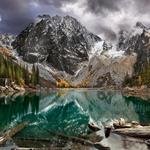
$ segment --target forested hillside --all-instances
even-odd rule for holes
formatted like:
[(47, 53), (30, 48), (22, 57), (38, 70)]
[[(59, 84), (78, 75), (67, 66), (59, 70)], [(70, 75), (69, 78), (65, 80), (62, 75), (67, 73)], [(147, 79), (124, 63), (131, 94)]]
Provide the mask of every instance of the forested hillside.
[(13, 83), (18, 85), (22, 87), (31, 86), (37, 86), (35, 85), (39, 84), (39, 71), (38, 67), (36, 67), (33, 63), (32, 69), (30, 72), (29, 69), (27, 65), (22, 66), (22, 65), (15, 62), (6, 52), (6, 50), (5, 49), (5, 53), (0, 53), (0, 81), (1, 86), (11, 85)]

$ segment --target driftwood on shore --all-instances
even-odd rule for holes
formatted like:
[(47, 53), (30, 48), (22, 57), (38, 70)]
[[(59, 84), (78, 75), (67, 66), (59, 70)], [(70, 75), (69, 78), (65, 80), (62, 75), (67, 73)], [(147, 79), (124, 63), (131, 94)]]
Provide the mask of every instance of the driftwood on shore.
[(16, 127), (14, 127), (10, 129), (4, 133), (3, 134), (0, 138), (0, 145), (4, 144), (4, 142), (5, 142), (11, 138), (20, 131), (26, 127), (29, 123), (28, 122), (24, 122), (20, 124), (15, 126)]
[(142, 138), (149, 139), (150, 137), (150, 126), (142, 126), (144, 127), (130, 128), (124, 128), (120, 129), (116, 129), (112, 132), (114, 133), (122, 135), (127, 136), (138, 138)]

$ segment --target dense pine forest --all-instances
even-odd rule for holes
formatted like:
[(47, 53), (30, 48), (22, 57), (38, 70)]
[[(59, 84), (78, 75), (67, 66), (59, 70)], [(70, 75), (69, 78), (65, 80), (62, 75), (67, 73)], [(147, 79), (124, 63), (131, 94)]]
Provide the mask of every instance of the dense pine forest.
[(149, 87), (150, 87), (150, 65), (146, 65), (148, 66), (146, 67), (142, 70), (142, 69), (136, 73), (136, 74), (131, 77), (130, 78), (128, 74), (127, 74), (124, 81), (123, 86), (127, 86), (125, 85), (132, 86), (138, 86), (145, 85)]
[[(18, 85), (22, 87), (29, 86), (37, 86), (35, 85), (39, 84), (39, 71), (38, 67), (36, 67), (33, 63), (32, 70), (30, 73), (28, 66), (26, 65), (23, 66), (16, 63), (11, 59), (9, 59), (5, 56), (1, 54), (0, 55), (0, 78), (1, 82), (0, 82), (2, 86), (6, 85), (7, 84), (11, 84), (13, 82)], [(6, 80), (7, 78), (7, 82), (6, 84)]]

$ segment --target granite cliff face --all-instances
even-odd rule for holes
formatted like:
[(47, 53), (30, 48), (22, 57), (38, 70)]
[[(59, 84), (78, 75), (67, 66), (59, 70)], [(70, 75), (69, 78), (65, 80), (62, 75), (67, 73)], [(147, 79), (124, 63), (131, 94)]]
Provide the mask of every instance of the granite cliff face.
[[(129, 38), (127, 42), (125, 44), (127, 48), (127, 52), (130, 53), (131, 51), (135, 51), (133, 52), (137, 53), (137, 62), (135, 66), (135, 72), (138, 73), (143, 71), (149, 66), (150, 60), (150, 29), (149, 29), (145, 27), (144, 26), (144, 25), (137, 23), (137, 27), (142, 31), (137, 34)], [(139, 26), (140, 25), (142, 26)]]
[(88, 53), (91, 48), (97, 41), (101, 41), (101, 39), (97, 36), (87, 31), (85, 27), (84, 27), (75, 19), (69, 16), (63, 17), (57, 16), (51, 17), (47, 15), (42, 15), (44, 16), (40, 16), (36, 19), (35, 23), (30, 24), (23, 32), (18, 35), (16, 39), (13, 43), (14, 48), (16, 49), (20, 56), (22, 56), (24, 60), (30, 63), (32, 63), (41, 62), (39, 63), (45, 62), (50, 66), (54, 67), (60, 71), (64, 71), (68, 73), (73, 75), (77, 70), (78, 68), (78, 64), (84, 61), (88, 61)]
[(94, 52), (89, 62), (86, 64), (84, 66), (78, 73), (75, 78), (72, 78), (72, 80), (77, 86), (90, 87), (97, 87), (120, 86), (124, 86), (128, 85), (132, 86), (141, 85), (150, 85), (150, 29), (144, 26), (142, 23), (138, 22), (134, 28), (130, 31), (121, 31), (118, 35), (118, 39), (116, 43), (111, 45), (104, 41), (99, 42), (98, 47), (98, 52), (94, 51)]
[(117, 50), (116, 51), (117, 47), (108, 47), (108, 49), (107, 50), (104, 46), (105, 41), (102, 45), (102, 47), (99, 47), (101, 51), (101, 53), (97, 53), (91, 57), (90, 61), (79, 71), (75, 78), (72, 78), (73, 83), (78, 86), (89, 87), (117, 87), (115, 86), (119, 87), (122, 86), (122, 82), (123, 83), (126, 76), (128, 74), (129, 78), (130, 76), (131, 78), (134, 71), (134, 65), (136, 61), (137, 56), (134, 52), (129, 55), (130, 54), (125, 54), (126, 52), (122, 50)]

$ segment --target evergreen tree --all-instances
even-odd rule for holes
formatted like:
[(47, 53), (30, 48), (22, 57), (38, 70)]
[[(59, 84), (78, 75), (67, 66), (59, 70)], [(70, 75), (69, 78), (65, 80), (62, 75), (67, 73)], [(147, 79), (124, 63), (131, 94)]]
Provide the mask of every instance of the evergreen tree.
[(24, 84), (27, 85), (31, 84), (35, 86), (38, 84), (39, 84), (39, 70), (38, 66), (33, 65), (32, 69), (32, 73), (29, 73), (29, 70), (27, 64), (26, 66), (22, 66), (20, 63), (20, 65), (14, 62), (10, 59), (6, 59), (8, 58), (6, 57), (1, 54), (0, 55), (0, 78), (4, 78), (4, 79), (8, 78), (11, 82), (14, 82), (19, 85), (24, 86)]
[(36, 84), (39, 84), (39, 69), (37, 65), (36, 70), (35, 76), (36, 80), (36, 82), (35, 80)]
[(30, 75), (29, 76), (28, 66), (26, 66), (28, 65), (24, 66), (23, 73), (24, 71), (23, 76), (24, 74), (24, 80), (26, 85), (29, 85), (30, 81), (29, 77)]
[(35, 65), (33, 63), (32, 69), (31, 82), (34, 86), (35, 84)]

